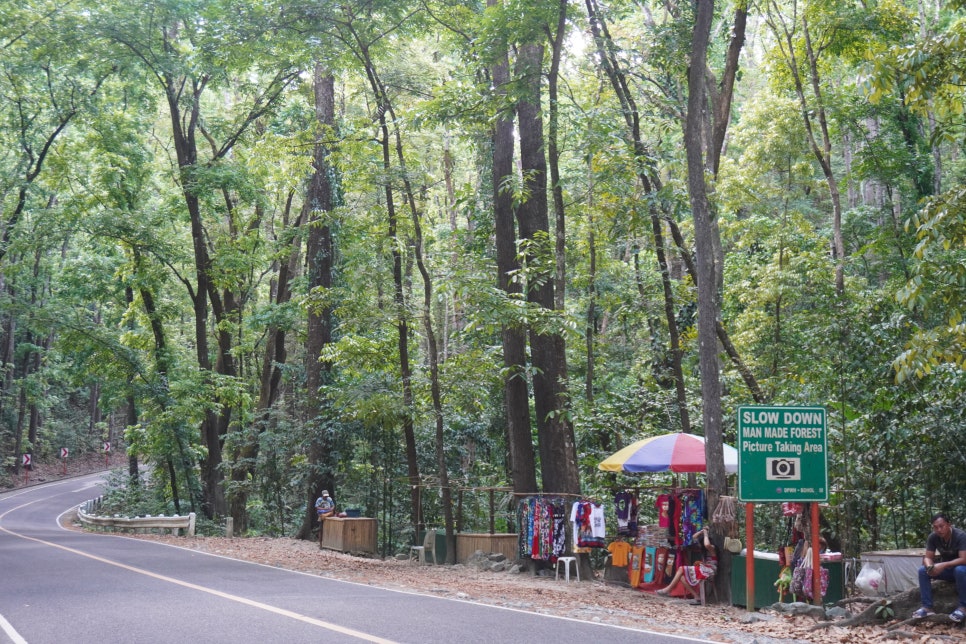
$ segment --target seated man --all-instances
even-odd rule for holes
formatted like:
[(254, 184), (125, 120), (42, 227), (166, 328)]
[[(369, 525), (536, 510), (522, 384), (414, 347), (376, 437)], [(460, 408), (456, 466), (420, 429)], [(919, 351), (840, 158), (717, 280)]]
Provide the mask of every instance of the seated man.
[(335, 503), (327, 490), (322, 490), (320, 497), (315, 501), (315, 506), (319, 520), (329, 517), (334, 516), (335, 512)]
[(966, 532), (953, 527), (944, 513), (937, 513), (932, 518), (932, 532), (927, 539), (925, 556), (918, 574), (922, 607), (912, 615), (921, 618), (934, 614), (931, 581), (937, 579), (956, 583), (959, 607), (948, 616), (952, 622), (962, 622), (966, 614)]

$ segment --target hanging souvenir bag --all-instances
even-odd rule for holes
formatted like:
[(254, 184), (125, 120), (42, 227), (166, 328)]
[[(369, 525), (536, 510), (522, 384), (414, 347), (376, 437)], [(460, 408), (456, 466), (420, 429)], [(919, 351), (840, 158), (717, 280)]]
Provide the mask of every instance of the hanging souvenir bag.
[(739, 535), (737, 523), (733, 522), (731, 527), (729, 535), (724, 538), (724, 549), (734, 554), (740, 554), (742, 547), (742, 542), (738, 537)]
[[(811, 567), (812, 563), (810, 559), (805, 562), (803, 568), (804, 572), (803, 576), (804, 592), (805, 597), (810, 600), (814, 600), (814, 572)], [(829, 580), (829, 571), (819, 566), (818, 570), (820, 581), (820, 588), (821, 596), (819, 599), (823, 598), (827, 592)]]
[(807, 551), (810, 550), (805, 539), (800, 539), (795, 545), (789, 564), (794, 569), (800, 567), (805, 557)]
[(736, 522), (736, 514), (735, 498), (728, 496), (720, 496), (712, 517), (712, 523), (727, 526)]
[(736, 518), (736, 511), (735, 498), (728, 496), (721, 496), (715, 509), (712, 518), (712, 522), (722, 528), (726, 535), (723, 544), (724, 549), (734, 554), (739, 554), (742, 548), (742, 544), (738, 536), (738, 526)]
[[(805, 564), (810, 554), (810, 548), (805, 547), (805, 541), (802, 539), (796, 547), (795, 553), (792, 558), (792, 576), (790, 589), (793, 594), (800, 597), (804, 596), (804, 589), (806, 581), (806, 571)], [(807, 579), (811, 580), (811, 574)]]
[[(793, 569), (791, 588), (792, 593), (798, 596), (803, 596), (810, 600), (814, 599), (814, 573), (812, 567), (811, 552), (811, 548), (807, 548), (800, 564)], [(828, 570), (819, 566), (820, 589), (821, 595), (823, 598), (828, 590), (829, 574)]]
[(801, 515), (804, 510), (804, 504), (797, 502), (783, 502), (781, 505), (783, 517), (791, 517)]

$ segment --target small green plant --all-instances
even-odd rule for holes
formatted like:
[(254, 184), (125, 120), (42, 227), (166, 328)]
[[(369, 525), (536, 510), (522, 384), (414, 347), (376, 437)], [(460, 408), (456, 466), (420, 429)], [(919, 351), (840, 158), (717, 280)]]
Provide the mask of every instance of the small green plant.
[(117, 469), (111, 472), (108, 477), (106, 489), (102, 499), (101, 513), (106, 515), (115, 514), (126, 516), (139, 516), (163, 514), (170, 511), (159, 490), (155, 489), (150, 480), (139, 476), (135, 483), (125, 471)]
[(891, 601), (887, 601), (876, 607), (875, 612), (876, 618), (886, 621), (893, 618), (895, 614), (895, 612)]

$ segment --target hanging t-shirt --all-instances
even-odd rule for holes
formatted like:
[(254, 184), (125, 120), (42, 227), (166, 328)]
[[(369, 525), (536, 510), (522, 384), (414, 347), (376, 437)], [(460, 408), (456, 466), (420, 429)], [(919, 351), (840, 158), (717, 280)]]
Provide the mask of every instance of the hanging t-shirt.
[(571, 520), (573, 527), (574, 544), (578, 547), (605, 547), (606, 526), (603, 506), (586, 501), (579, 501), (574, 503), (571, 513)]
[(566, 508), (565, 502), (561, 499), (536, 496), (523, 499), (518, 506), (518, 519), (520, 527), (519, 552), (520, 556), (543, 560), (550, 560), (564, 553), (566, 540), (565, 529), (566, 523), (564, 515)]
[(584, 514), (584, 502), (578, 501), (572, 505), (570, 520), (572, 527), (573, 546), (579, 546), (581, 539), (581, 531), (589, 531), (589, 527), (584, 526), (586, 520)]
[(566, 553), (566, 506), (564, 502), (560, 501), (556, 501), (552, 503), (553, 515), (552, 558), (556, 558), (562, 556)]
[(630, 544), (625, 541), (619, 540), (611, 543), (607, 549), (612, 554), (611, 565), (615, 567), (625, 567), (628, 565), (631, 548)]
[(634, 546), (631, 550), (631, 554), (628, 569), (628, 580), (631, 587), (636, 589), (640, 584), (644, 551), (644, 546)]
[(632, 533), (631, 523), (636, 524), (637, 508), (637, 500), (634, 495), (625, 491), (616, 493), (614, 498), (615, 510), (617, 521), (617, 534), (622, 535), (628, 535)]
[(680, 531), (680, 539), (678, 543), (685, 546), (689, 545), (693, 539), (693, 535), (698, 532), (703, 528), (704, 507), (704, 496), (702, 490), (687, 490), (681, 494), (680, 499), (681, 510), (679, 527)]
[(606, 531), (605, 513), (603, 505), (590, 503), (590, 508), (591, 538), (590, 542), (584, 543), (584, 547), (605, 547)]
[(533, 499), (525, 498), (518, 505), (518, 524), (520, 527), (520, 537), (518, 541), (518, 555), (521, 557), (530, 557), (532, 537), (532, 525)]
[(663, 494), (658, 496), (655, 502), (655, 506), (657, 510), (659, 527), (666, 528), (670, 526), (671, 519), (670, 512), (670, 495), (666, 494)]

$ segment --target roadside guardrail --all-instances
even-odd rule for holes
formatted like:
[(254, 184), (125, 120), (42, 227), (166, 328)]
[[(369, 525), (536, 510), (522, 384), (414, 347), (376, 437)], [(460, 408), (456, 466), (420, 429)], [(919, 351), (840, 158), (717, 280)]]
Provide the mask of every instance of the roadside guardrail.
[(180, 530), (188, 536), (195, 536), (196, 515), (192, 512), (185, 516), (176, 515), (170, 516), (123, 517), (119, 515), (107, 516), (98, 515), (97, 511), (101, 505), (101, 497), (87, 501), (79, 506), (77, 514), (80, 521), (84, 526), (96, 529), (129, 531), (170, 530), (172, 535), (178, 535)]

